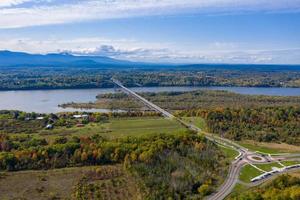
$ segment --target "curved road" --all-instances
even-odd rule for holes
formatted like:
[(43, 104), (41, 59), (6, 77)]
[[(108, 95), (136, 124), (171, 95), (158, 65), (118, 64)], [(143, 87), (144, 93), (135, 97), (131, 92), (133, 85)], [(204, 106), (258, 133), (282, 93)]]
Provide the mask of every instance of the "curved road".
[(235, 160), (230, 167), (230, 168), (227, 179), (225, 181), (222, 185), (218, 190), (217, 193), (214, 193), (208, 197), (207, 198), (207, 199), (212, 200), (219, 200), (223, 199), (230, 194), (239, 179), (239, 175), (241, 168), (246, 164), (243, 160), (239, 160), (236, 162)]

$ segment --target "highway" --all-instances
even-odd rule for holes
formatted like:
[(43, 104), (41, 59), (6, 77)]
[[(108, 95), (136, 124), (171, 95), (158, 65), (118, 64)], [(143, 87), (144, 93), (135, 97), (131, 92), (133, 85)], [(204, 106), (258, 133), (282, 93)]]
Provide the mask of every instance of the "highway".
[[(204, 132), (199, 128), (193, 124), (190, 124), (176, 117), (167, 111), (163, 109), (144, 98), (139, 95), (133, 91), (125, 87), (121, 82), (117, 80), (112, 78), (111, 80), (117, 85), (122, 88), (124, 92), (136, 98), (142, 102), (147, 106), (152, 109), (160, 113), (167, 118), (176, 120), (184, 126), (194, 131), (203, 133), (207, 139), (219, 144), (226, 146), (235, 150), (239, 152), (239, 154), (232, 163), (230, 167), (228, 175), (226, 179), (223, 184), (219, 187), (217, 191), (206, 198), (208, 200), (221, 200), (226, 198), (232, 191), (239, 179), (240, 172), (243, 166), (247, 164), (254, 164), (261, 163), (259, 164), (267, 163), (275, 161), (284, 160), (288, 160), (295, 157), (299, 157), (299, 154), (282, 154), (273, 156), (273, 158), (269, 157), (263, 156), (259, 153), (250, 151), (249, 150), (230, 140), (220, 137), (214, 135), (210, 133)], [(263, 179), (259, 181), (261, 183), (269, 179)], [(253, 157), (260, 158), (261, 160), (252, 159)]]

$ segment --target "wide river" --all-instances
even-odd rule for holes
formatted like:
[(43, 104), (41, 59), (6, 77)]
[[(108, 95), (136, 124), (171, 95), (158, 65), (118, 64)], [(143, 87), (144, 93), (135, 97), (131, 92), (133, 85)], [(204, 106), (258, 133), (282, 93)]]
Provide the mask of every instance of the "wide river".
[[(20, 110), (28, 112), (49, 113), (53, 113), (65, 111), (88, 111), (93, 112), (97, 111), (102, 112), (108, 112), (111, 110), (103, 109), (96, 109), (84, 110), (68, 108), (64, 109), (57, 106), (60, 104), (71, 102), (91, 102), (95, 101), (98, 94), (102, 94), (116, 92), (113, 88), (111, 89), (77, 89), (55, 90), (36, 90), (14, 91), (0, 91), (0, 110)], [(252, 88), (244, 87), (137, 87), (132, 89), (133, 91), (140, 92), (151, 92), (174, 91), (191, 91), (200, 89), (221, 90), (225, 90), (230, 91), (241, 94), (260, 95), (285, 96), (300, 96), (300, 88), (264, 88), (250, 87)]]

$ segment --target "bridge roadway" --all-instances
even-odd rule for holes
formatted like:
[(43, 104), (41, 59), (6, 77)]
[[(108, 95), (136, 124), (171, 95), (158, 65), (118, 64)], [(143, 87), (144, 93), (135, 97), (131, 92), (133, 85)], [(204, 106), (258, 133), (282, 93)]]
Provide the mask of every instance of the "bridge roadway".
[(172, 114), (166, 111), (149, 101), (139, 95), (133, 91), (127, 88), (119, 81), (115, 79), (112, 79), (113, 82), (120, 87), (127, 93), (133, 96), (141, 101), (147, 106), (152, 109), (160, 113), (164, 116), (168, 118), (175, 118)]
[[(204, 133), (206, 138), (218, 144), (229, 147), (239, 152), (239, 154), (231, 164), (227, 178), (217, 191), (205, 199), (212, 200), (221, 200), (226, 198), (231, 192), (238, 181), (240, 171), (243, 166), (250, 162), (256, 162), (252, 160), (249, 160), (249, 156), (253, 156), (254, 155), (263, 159), (263, 163), (267, 163), (271, 161), (262, 157), (261, 155), (255, 152), (252, 152), (236, 143), (230, 140), (216, 136), (212, 134), (204, 132), (196, 126), (188, 123), (176, 117), (170, 113), (142, 97), (133, 91), (125, 87), (121, 82), (117, 80), (112, 78), (111, 80), (117, 85), (123, 89), (126, 93), (136, 98), (142, 102), (147, 106), (152, 109), (160, 113), (164, 116), (168, 118), (176, 120), (186, 127), (193, 131), (200, 132)], [(290, 157), (296, 157), (300, 154), (286, 154), (283, 159), (282, 157), (275, 158), (274, 157), (272, 161), (286, 159)]]

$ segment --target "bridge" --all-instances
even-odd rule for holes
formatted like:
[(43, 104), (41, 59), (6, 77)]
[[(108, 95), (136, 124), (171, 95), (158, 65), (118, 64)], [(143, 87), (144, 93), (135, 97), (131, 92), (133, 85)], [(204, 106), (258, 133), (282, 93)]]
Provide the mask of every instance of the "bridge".
[(117, 80), (112, 78), (111, 80), (117, 85), (124, 91), (128, 94), (136, 98), (142, 102), (144, 104), (151, 109), (152, 109), (160, 113), (164, 116), (168, 118), (176, 118), (172, 114), (161, 108), (144, 98), (133, 91), (125, 87), (121, 82)]

